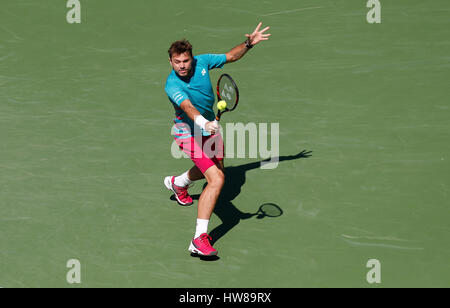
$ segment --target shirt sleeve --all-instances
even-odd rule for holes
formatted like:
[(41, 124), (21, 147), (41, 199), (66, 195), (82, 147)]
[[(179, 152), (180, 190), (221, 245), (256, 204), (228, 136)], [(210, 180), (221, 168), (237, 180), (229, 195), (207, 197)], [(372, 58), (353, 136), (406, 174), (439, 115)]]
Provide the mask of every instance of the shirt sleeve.
[(172, 102), (178, 106), (180, 106), (183, 101), (187, 99), (189, 99), (188, 95), (182, 90), (177, 87), (169, 87), (165, 89), (166, 93), (168, 96), (171, 102)]
[(224, 54), (207, 54), (208, 65), (208, 69), (210, 70), (216, 68), (222, 68), (226, 62), (226, 55)]

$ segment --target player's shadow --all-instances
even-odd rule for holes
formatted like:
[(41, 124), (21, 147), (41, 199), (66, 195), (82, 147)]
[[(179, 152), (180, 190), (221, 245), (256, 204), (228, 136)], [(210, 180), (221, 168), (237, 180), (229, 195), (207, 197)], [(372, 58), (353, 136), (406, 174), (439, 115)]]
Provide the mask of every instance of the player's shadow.
[[(239, 210), (232, 202), (240, 193), (242, 187), (245, 183), (246, 179), (246, 172), (260, 167), (262, 162), (268, 162), (270, 159), (237, 166), (224, 167), (225, 183), (215, 207), (214, 212), (222, 222), (222, 224), (213, 229), (209, 234), (212, 238), (211, 245), (215, 243), (233, 228), (238, 225), (241, 220), (245, 220), (255, 216), (259, 219), (272, 215), (266, 215), (264, 211), (261, 211), (261, 206), (256, 213), (245, 213)], [(307, 158), (311, 156), (312, 151), (307, 151), (305, 150), (295, 155), (278, 157), (279, 162), (298, 159), (301, 158)], [(272, 203), (264, 205), (269, 205), (280, 213), (277, 216), (282, 215), (282, 209), (277, 205)], [(191, 197), (197, 201), (200, 195), (198, 194)], [(276, 161), (276, 159), (272, 157), (272, 161)], [(204, 184), (203, 189), (206, 187), (207, 183)]]

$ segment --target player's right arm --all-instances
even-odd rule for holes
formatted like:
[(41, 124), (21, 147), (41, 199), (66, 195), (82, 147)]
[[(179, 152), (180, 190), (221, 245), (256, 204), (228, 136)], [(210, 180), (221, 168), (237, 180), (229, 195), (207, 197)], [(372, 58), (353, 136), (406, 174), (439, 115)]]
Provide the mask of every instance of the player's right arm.
[(217, 123), (213, 121), (209, 121), (204, 118), (201, 114), (193, 105), (189, 99), (185, 99), (185, 100), (181, 102), (180, 107), (193, 122), (209, 133), (214, 134), (219, 130), (219, 127)]
[(211, 122), (205, 119), (197, 109), (193, 105), (189, 99), (187, 94), (180, 88), (176, 86), (166, 84), (165, 90), (170, 100), (176, 105), (181, 108), (190, 119), (197, 125), (209, 133), (214, 134), (218, 131), (219, 128), (217, 123), (213, 121)]

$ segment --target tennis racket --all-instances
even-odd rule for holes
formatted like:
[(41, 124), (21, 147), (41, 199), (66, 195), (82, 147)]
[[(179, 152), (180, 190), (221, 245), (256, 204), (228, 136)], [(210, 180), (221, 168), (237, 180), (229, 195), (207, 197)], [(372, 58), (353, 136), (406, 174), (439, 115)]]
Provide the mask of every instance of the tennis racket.
[(216, 117), (216, 121), (220, 121), (222, 114), (226, 112), (233, 111), (237, 107), (239, 100), (239, 92), (236, 84), (229, 74), (222, 74), (219, 78), (217, 84), (217, 97), (218, 101), (224, 100), (227, 104), (227, 107), (223, 110), (218, 110)]

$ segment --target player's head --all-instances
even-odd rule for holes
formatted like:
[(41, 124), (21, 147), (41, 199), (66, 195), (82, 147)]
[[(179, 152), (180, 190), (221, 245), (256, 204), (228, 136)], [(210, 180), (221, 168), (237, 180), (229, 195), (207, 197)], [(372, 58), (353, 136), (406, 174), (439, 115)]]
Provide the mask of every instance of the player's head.
[(183, 39), (175, 42), (171, 45), (168, 51), (169, 55), (169, 61), (171, 65), (174, 70), (179, 76), (184, 77), (189, 76), (191, 73), (193, 57), (192, 50), (192, 45), (187, 40)]

